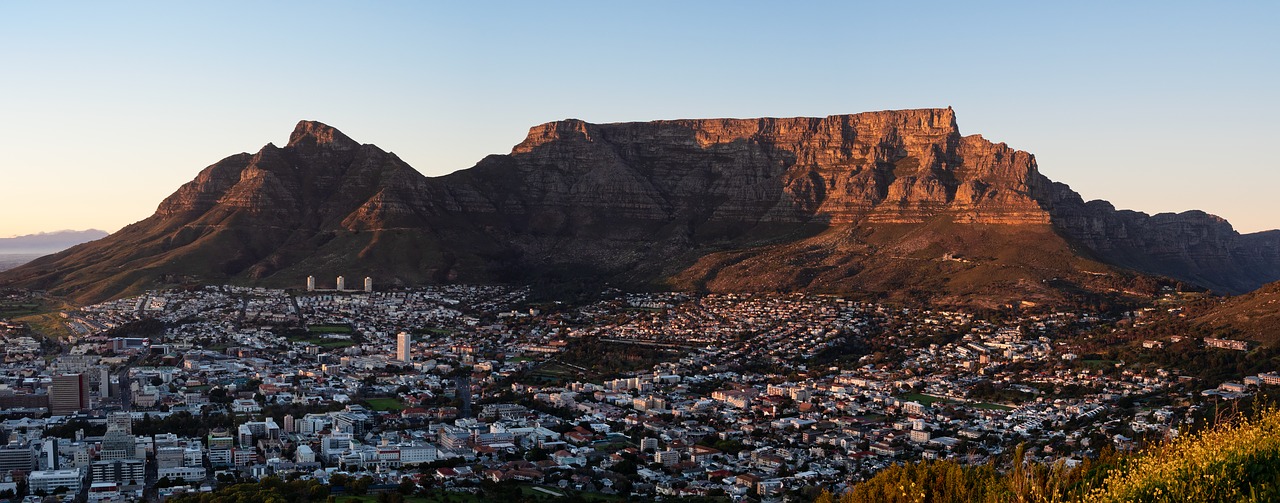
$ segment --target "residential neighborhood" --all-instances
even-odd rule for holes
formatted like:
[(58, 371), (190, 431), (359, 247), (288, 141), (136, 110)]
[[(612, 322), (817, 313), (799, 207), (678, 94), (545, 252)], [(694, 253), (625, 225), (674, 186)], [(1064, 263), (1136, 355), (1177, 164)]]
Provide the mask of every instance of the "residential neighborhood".
[[(1184, 370), (1105, 360), (1089, 353), (1091, 340), (1141, 326), (1153, 312), (928, 311), (812, 294), (609, 293), (582, 305), (532, 301), (528, 289), (493, 286), (450, 286), (382, 291), (300, 291), (222, 286), (162, 291), (61, 312), (57, 318), (70, 336), (61, 341), (40, 340), (20, 323), (0, 322), (6, 352), (0, 370), (0, 499), (116, 501), (162, 500), (175, 494), (212, 491), (220, 484), (274, 477), (322, 481), (344, 491), (388, 490), (473, 492), (491, 484), (507, 484), (550, 495), (586, 494), (646, 500), (692, 496), (748, 501), (779, 501), (813, 487), (839, 491), (891, 465), (924, 458), (986, 463), (1022, 446), (1032, 460), (1075, 464), (1103, 449), (1131, 449), (1144, 441), (1175, 437), (1209, 409), (1280, 382), (1274, 370), (1211, 383)], [(1189, 343), (1210, 351), (1247, 351), (1244, 341), (1175, 337), (1142, 341), (1140, 352), (1173, 351)]]

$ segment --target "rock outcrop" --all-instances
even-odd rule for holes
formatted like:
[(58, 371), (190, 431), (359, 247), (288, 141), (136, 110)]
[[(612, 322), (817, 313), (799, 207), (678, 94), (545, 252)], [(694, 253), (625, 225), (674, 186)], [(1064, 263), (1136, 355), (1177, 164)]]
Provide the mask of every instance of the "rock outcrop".
[(510, 154), (489, 156), (470, 169), (435, 178), (424, 178), (394, 155), (356, 141), (319, 122), (301, 121), (284, 148), (268, 144), (255, 154), (237, 154), (212, 165), (160, 204), (156, 214), (107, 238), (46, 257), (0, 276), (10, 284), (48, 289), (88, 302), (165, 284), (226, 281), (279, 286), (298, 286), (307, 275), (375, 276), (384, 285), (442, 282), (523, 282), (596, 281), (638, 286), (726, 290), (787, 290), (854, 291), (950, 302), (1056, 301), (1085, 292), (1105, 293), (1152, 285), (1137, 274), (1166, 276), (1231, 294), (1280, 278), (1280, 233), (1238, 234), (1223, 220), (1198, 212), (1153, 216), (1115, 209), (1101, 201), (1084, 202), (1075, 192), (1040, 175), (1033, 155), (960, 132), (950, 108), (877, 112), (819, 118), (708, 119), (606, 124), (567, 120), (535, 126)]

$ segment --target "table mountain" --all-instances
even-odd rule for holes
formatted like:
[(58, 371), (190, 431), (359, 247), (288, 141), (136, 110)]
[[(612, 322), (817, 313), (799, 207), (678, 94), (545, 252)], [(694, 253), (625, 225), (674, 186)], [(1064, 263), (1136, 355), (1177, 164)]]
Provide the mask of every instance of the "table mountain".
[(960, 131), (950, 108), (876, 112), (815, 118), (708, 119), (606, 124), (567, 120), (535, 126), (510, 154), (488, 156), (472, 168), (435, 178), (424, 177), (393, 154), (352, 140), (329, 125), (301, 121), (284, 147), (271, 146), (219, 160), (162, 202), (154, 215), (101, 240), (81, 245), (0, 275), (8, 284), (49, 290), (87, 303), (160, 286), (196, 282), (300, 286), (306, 276), (373, 277), (379, 286), (450, 282), (529, 282), (541, 285), (614, 285), (723, 291), (811, 291), (854, 292), (948, 303), (1056, 302), (1114, 292), (1151, 290), (1163, 277), (1234, 294), (1280, 278), (1280, 232), (1241, 235), (1223, 220), (1199, 211), (1154, 215), (1117, 210), (1104, 201), (1086, 202), (1067, 186), (1041, 175), (1033, 155)]

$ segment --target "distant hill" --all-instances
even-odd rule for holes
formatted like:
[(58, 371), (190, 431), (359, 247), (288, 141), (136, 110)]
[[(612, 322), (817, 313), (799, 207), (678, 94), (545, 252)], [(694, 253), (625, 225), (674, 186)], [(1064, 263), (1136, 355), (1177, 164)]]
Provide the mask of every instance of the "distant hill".
[(1195, 317), (1194, 322), (1216, 329), (1225, 330), (1235, 338), (1250, 340), (1273, 346), (1280, 343), (1280, 282), (1275, 282), (1264, 286), (1252, 292), (1225, 300), (1205, 313)]
[(79, 231), (66, 230), (5, 238), (0, 238), (0, 254), (9, 255), (51, 254), (61, 251), (76, 245), (100, 239), (109, 236), (107, 232), (95, 229)]
[(269, 144), (255, 153), (238, 153), (210, 166), (159, 204), (155, 214), (102, 240), (84, 244), (0, 274), (0, 283), (50, 291), (86, 303), (165, 286), (223, 282), (281, 287), (300, 287), (310, 274), (320, 279), (373, 277), (378, 286), (457, 282), (526, 282), (551, 291), (599, 286), (717, 291), (797, 291), (853, 293), (880, 298), (989, 306), (1017, 303), (1101, 302), (1127, 293), (1150, 294), (1169, 278), (1224, 293), (1241, 293), (1280, 278), (1280, 231), (1240, 235), (1225, 220), (1199, 211), (1153, 215), (1116, 209), (1104, 201), (1088, 201), (1040, 173), (1034, 155), (960, 131), (950, 108), (873, 112), (817, 118), (704, 119), (605, 124), (566, 120), (535, 126), (510, 154), (488, 156), (472, 168), (435, 178), (425, 177), (391, 153), (355, 141), (330, 126), (315, 121), (300, 121), (284, 148)]

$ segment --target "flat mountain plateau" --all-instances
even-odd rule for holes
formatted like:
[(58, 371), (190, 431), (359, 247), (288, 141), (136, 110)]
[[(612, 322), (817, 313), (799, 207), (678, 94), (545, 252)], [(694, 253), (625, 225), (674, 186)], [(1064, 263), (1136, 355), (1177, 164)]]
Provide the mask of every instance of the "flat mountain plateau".
[(960, 135), (954, 112), (950, 108), (873, 112), (817, 118), (706, 119), (607, 124), (567, 120), (538, 125), (509, 154), (488, 156), (471, 168), (438, 177), (425, 177), (393, 154), (355, 141), (322, 122), (301, 121), (284, 147), (268, 144), (257, 152), (232, 155), (208, 167), (159, 204), (155, 214), (105, 238), (41, 258), (0, 274), (4, 285), (45, 290), (84, 304), (162, 287), (208, 282), (300, 288), (308, 277), (373, 278), (378, 287), (444, 283), (531, 283), (555, 291), (607, 286), (714, 291), (810, 291), (959, 305), (996, 306), (1011, 303), (1092, 303), (1178, 284), (1238, 295), (1280, 278), (1280, 230), (1240, 235), (1223, 219), (1198, 211), (1153, 215), (1117, 209), (1105, 201), (1090, 201), (1040, 173), (1034, 155), (973, 135)]

